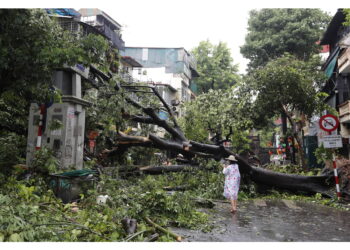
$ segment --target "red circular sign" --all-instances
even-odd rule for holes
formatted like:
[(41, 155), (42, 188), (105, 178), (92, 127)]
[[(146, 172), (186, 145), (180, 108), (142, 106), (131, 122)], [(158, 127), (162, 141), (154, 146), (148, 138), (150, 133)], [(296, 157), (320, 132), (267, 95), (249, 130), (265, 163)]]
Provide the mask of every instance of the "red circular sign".
[(337, 129), (339, 125), (339, 121), (337, 117), (333, 115), (329, 114), (322, 116), (319, 121), (319, 125), (321, 129), (327, 132), (331, 132)]

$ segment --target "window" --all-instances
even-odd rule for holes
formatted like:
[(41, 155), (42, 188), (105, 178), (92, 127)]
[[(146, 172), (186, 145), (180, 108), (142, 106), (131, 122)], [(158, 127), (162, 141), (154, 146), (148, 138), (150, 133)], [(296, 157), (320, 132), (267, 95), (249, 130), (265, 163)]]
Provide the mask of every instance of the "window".
[(148, 59), (148, 48), (143, 48), (142, 51), (142, 59), (143, 61), (147, 61)]

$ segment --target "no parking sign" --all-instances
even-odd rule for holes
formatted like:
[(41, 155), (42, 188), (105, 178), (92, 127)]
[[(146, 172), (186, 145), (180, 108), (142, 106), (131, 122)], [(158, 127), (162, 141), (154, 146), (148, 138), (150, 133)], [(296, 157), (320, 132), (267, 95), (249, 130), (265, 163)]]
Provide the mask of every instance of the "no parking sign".
[[(337, 129), (339, 125), (339, 121), (337, 117), (333, 115), (329, 114), (321, 117), (319, 121), (319, 125), (321, 129), (329, 133), (329, 135), (323, 137), (323, 142), (324, 148), (338, 148), (342, 147), (342, 140), (341, 135), (331, 135), (331, 132), (336, 130)], [(341, 197), (339, 183), (338, 175), (337, 171), (335, 158), (335, 154), (333, 152), (333, 166), (337, 193), (338, 201)]]
[(339, 125), (339, 121), (337, 117), (333, 115), (329, 114), (322, 116), (319, 121), (319, 125), (321, 129), (325, 131), (330, 133), (331, 132), (337, 129)]

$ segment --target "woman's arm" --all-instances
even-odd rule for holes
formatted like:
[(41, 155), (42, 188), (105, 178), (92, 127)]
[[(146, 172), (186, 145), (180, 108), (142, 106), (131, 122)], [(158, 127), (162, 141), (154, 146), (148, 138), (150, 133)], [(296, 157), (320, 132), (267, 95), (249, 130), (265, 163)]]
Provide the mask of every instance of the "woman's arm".
[(224, 165), (223, 174), (226, 175), (229, 173), (229, 167), (228, 166), (230, 165)]

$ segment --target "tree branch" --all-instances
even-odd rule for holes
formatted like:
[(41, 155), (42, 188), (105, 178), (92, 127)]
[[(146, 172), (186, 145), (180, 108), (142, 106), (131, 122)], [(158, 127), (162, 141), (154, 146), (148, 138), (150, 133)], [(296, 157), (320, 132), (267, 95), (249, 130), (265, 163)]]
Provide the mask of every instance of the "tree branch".
[(169, 114), (173, 122), (175, 127), (179, 127), (176, 120), (175, 116), (172, 110), (169, 106), (161, 96), (155, 87), (151, 88), (154, 93), (162, 103), (164, 107), (165, 107)]
[[(156, 113), (155, 112), (153, 108), (148, 108), (144, 107), (130, 98), (126, 98), (126, 101), (133, 105), (135, 107), (139, 109), (140, 109), (152, 119), (154, 124), (155, 124), (163, 128), (173, 136), (173, 137), (182, 141), (187, 141), (180, 129), (176, 127), (176, 128), (171, 127), (165, 120), (160, 119)], [(152, 120), (148, 120), (149, 122)]]
[(139, 136), (130, 136), (122, 132), (118, 131), (118, 144), (124, 144), (136, 143), (148, 144), (152, 142), (148, 139), (150, 138)]
[(138, 122), (146, 124), (155, 124), (153, 119), (149, 117), (137, 115), (132, 115), (128, 113), (124, 112), (123, 111), (122, 116), (125, 119), (127, 119), (134, 122)]

